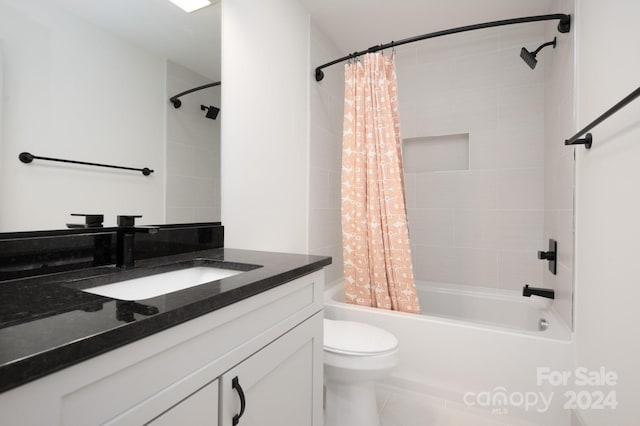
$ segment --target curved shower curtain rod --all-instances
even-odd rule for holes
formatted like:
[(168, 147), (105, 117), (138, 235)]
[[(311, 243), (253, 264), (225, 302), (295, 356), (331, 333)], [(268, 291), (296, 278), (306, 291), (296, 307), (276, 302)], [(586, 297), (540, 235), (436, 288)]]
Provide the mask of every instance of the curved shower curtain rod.
[(568, 33), (570, 30), (571, 19), (570, 15), (562, 14), (550, 14), (495, 21), (454, 28), (430, 33), (380, 45), (373, 46), (363, 51), (356, 52), (317, 67), (315, 70), (315, 78), (319, 83), (324, 77), (324, 73), (322, 69), (366, 54), (375, 52), (414, 42), (437, 37), (474, 30), (515, 24), (551, 20), (559, 20), (558, 31), (562, 33)]
[(187, 94), (207, 88), (221, 85), (221, 81), (211, 83), (196, 87), (180, 93), (176, 95), (175, 95), (169, 99), (170, 101), (176, 109), (180, 107), (182, 103), (181, 102), (178, 98)]

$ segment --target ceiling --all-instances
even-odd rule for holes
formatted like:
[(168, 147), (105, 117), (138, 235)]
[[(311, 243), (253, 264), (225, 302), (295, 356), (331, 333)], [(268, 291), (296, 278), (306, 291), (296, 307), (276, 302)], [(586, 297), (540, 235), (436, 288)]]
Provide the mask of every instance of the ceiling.
[(299, 0), (307, 9), (320, 29), (327, 35), (344, 54), (365, 49), (369, 47), (431, 32), (462, 26), (497, 20), (553, 13), (565, 13), (553, 6), (558, 3), (553, 0)]
[(221, 36), (221, 4), (217, 3), (194, 12), (186, 13), (167, 0), (47, 0), (51, 4), (56, 3), (67, 11), (157, 54), (163, 56), (213, 80), (220, 80)]

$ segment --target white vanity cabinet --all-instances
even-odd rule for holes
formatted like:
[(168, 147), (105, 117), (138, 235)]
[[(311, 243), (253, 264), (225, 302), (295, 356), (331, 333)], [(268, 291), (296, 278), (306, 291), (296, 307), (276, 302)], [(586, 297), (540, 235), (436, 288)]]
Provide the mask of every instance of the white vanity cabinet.
[(323, 271), (317, 271), (259, 294), (147, 337), (6, 392), (0, 394), (0, 425), (63, 425), (67, 426), (112, 425), (194, 426), (203, 425), (233, 426), (236, 415), (240, 426), (322, 426), (322, 311)]
[(317, 326), (316, 321), (322, 326), (322, 314), (316, 314), (312, 321), (302, 324), (224, 374), (220, 380), (221, 401), (220, 408), (220, 426), (251, 425), (320, 425), (321, 421), (320, 417), (313, 421), (314, 414), (323, 407), (314, 407), (308, 391), (313, 388), (314, 374), (308, 374), (314, 370), (315, 346), (314, 339), (309, 337)]
[(150, 426), (169, 426), (186, 425), (195, 426), (214, 425), (218, 424), (219, 379), (216, 379), (165, 412), (158, 417), (147, 423)]

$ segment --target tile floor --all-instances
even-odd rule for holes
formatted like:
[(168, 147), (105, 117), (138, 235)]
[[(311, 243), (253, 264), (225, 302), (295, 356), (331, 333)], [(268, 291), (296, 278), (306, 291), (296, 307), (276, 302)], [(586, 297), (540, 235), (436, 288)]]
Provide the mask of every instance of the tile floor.
[(386, 384), (378, 384), (376, 389), (380, 414), (381, 426), (536, 426), (532, 423), (504, 415), (495, 415), (490, 412), (427, 394), (404, 389)]

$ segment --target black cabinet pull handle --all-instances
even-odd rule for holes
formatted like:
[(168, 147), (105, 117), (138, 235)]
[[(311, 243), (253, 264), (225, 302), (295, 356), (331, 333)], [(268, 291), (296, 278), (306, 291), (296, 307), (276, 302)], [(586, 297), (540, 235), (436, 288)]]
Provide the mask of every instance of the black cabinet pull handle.
[(234, 416), (232, 422), (233, 426), (238, 425), (240, 419), (243, 415), (246, 407), (246, 401), (244, 393), (237, 376), (232, 379), (232, 388), (236, 390), (239, 396), (240, 400), (240, 413)]

